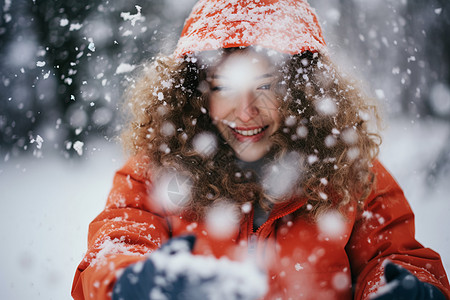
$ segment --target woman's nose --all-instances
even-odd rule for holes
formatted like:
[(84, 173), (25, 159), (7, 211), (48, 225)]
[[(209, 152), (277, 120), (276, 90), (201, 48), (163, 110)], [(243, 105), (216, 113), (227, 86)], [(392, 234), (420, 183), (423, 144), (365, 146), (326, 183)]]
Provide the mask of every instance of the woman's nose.
[(257, 116), (258, 116), (259, 112), (258, 103), (259, 102), (253, 91), (245, 91), (238, 96), (238, 103), (235, 111), (236, 117), (238, 117), (241, 121), (245, 123), (250, 121)]

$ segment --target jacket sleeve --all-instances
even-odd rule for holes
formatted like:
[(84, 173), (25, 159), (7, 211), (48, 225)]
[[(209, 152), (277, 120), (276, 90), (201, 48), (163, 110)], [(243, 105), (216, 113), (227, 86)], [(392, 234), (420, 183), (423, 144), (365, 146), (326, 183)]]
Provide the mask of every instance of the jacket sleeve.
[(352, 234), (346, 248), (350, 261), (355, 289), (354, 299), (366, 299), (382, 285), (383, 271), (382, 263), (387, 259), (409, 270), (422, 281), (432, 284), (437, 287), (450, 299), (450, 289), (447, 277), (440, 258), (439, 254), (428, 248), (424, 248), (415, 238), (414, 215), (400, 187), (393, 178), (377, 160), (373, 168), (375, 175), (375, 187), (365, 203), (364, 210), (357, 214)]
[(116, 172), (105, 209), (90, 223), (88, 237), (88, 250), (84, 258), (77, 268), (72, 288), (72, 297), (77, 300), (88, 299), (110, 299), (112, 288), (116, 280), (116, 276), (127, 266), (138, 261), (145, 259), (145, 255), (150, 253), (168, 239), (169, 234), (169, 227), (166, 219), (159, 214), (152, 212), (148, 207), (148, 189), (149, 183), (146, 175), (146, 160), (142, 157), (137, 156), (130, 159), (122, 169)]

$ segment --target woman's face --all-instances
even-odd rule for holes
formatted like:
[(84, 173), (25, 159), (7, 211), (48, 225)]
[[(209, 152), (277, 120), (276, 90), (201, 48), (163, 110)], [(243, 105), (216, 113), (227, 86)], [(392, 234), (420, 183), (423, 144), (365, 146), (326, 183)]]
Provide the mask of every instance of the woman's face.
[(274, 66), (264, 56), (251, 52), (236, 51), (231, 54), (214, 69), (209, 79), (210, 83), (209, 114), (221, 135), (232, 148), (239, 159), (249, 162), (255, 161), (265, 156), (273, 144), (269, 137), (279, 129), (281, 117), (278, 109), (280, 104), (272, 87), (276, 78)]

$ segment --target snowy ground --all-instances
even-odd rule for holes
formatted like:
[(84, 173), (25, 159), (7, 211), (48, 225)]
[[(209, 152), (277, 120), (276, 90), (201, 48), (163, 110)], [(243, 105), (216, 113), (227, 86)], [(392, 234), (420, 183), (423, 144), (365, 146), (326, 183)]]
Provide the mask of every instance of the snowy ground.
[[(2, 243), (0, 250), (0, 298), (13, 300), (24, 299), (70, 299), (70, 290), (74, 272), (85, 251), (88, 224), (103, 207), (111, 183), (114, 170), (120, 167), (124, 160), (120, 147), (101, 141), (92, 144), (79, 160), (64, 160), (48, 153), (42, 158), (29, 157), (0, 160), (0, 185), (2, 210), (0, 212), (0, 239)], [(448, 175), (440, 180), (431, 190), (426, 187), (424, 181), (426, 174), (424, 169), (432, 163), (450, 132), (449, 126), (442, 123), (413, 123), (407, 120), (402, 120), (394, 122), (386, 133), (381, 155), (381, 159), (402, 185), (416, 215), (417, 239), (437, 251), (442, 255), (446, 270), (450, 271), (450, 236), (447, 231), (450, 226), (450, 209)]]

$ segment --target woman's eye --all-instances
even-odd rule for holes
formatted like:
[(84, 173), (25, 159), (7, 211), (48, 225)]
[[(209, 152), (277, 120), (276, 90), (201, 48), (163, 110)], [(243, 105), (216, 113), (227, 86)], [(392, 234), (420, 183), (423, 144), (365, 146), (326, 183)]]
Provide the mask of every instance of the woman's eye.
[(265, 84), (260, 86), (256, 89), (261, 90), (270, 90), (271, 88), (271, 84)]
[(221, 91), (226, 91), (230, 89), (229, 87), (225, 86), (221, 86), (217, 85), (219, 86), (214, 86), (210, 89), (214, 92)]

